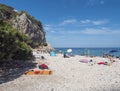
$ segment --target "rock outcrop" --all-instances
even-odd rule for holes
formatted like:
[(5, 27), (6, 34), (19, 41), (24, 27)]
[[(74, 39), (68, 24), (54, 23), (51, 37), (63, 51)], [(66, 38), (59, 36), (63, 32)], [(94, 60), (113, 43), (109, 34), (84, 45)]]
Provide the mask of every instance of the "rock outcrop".
[(12, 7), (1, 4), (0, 5), (0, 19), (1, 19), (7, 22), (13, 26), (15, 28), (21, 32), (27, 35), (32, 41), (32, 42), (31, 46), (33, 47), (37, 47), (44, 44), (45, 43), (46, 43), (45, 33), (43, 29), (42, 23), (39, 21), (35, 19), (33, 19), (35, 18), (31, 16), (25, 11), (23, 11), (19, 12), (13, 8)]

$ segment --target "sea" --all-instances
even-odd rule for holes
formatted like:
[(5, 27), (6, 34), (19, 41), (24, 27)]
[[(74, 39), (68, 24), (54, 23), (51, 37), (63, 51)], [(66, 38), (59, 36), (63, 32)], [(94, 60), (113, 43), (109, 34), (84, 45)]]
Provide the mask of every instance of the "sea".
[(103, 56), (105, 54), (111, 55), (116, 57), (120, 57), (120, 47), (118, 48), (53, 48), (56, 50), (53, 50), (57, 53), (62, 53), (60, 54), (67, 52), (68, 49), (72, 49), (72, 50), (71, 54), (76, 55), (82, 55), (95, 56)]

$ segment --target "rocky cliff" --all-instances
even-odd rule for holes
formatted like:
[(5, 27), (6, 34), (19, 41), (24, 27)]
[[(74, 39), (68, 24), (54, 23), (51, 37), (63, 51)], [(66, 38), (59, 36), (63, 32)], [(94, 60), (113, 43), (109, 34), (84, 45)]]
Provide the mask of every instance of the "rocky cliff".
[(43, 29), (42, 23), (39, 21), (35, 19), (33, 19), (35, 18), (31, 16), (25, 11), (23, 11), (19, 12), (13, 8), (12, 7), (1, 4), (0, 5), (0, 19), (1, 19), (7, 22), (13, 26), (13, 27), (17, 29), (21, 32), (27, 35), (32, 41), (32, 42), (31, 46), (33, 47), (37, 47), (41, 45), (44, 45), (45, 42), (46, 44), (45, 33)]

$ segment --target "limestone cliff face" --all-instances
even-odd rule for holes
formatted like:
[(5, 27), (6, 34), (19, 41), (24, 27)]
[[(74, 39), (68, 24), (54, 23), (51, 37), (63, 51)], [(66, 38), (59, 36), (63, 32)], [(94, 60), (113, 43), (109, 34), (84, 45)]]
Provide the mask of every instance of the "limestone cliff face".
[(38, 23), (39, 22), (34, 22), (34, 21), (29, 18), (31, 17), (27, 17), (29, 16), (25, 13), (23, 13), (21, 14), (16, 16), (16, 18), (12, 21), (13, 25), (13, 27), (18, 29), (19, 30), (24, 33), (31, 38), (35, 45), (40, 45), (45, 42), (46, 42), (45, 39), (45, 32), (43, 30), (42, 26), (40, 22)]
[(12, 7), (0, 4), (0, 19), (2, 19), (6, 21), (6, 22), (10, 22), (8, 23), (12, 25), (12, 26), (20, 31), (25, 34), (32, 39), (32, 44), (37, 47), (38, 46), (39, 46), (46, 42), (45, 35), (45, 31), (44, 33), (43, 27), (40, 21), (38, 21), (24, 11), (20, 12), (17, 11), (13, 8)]

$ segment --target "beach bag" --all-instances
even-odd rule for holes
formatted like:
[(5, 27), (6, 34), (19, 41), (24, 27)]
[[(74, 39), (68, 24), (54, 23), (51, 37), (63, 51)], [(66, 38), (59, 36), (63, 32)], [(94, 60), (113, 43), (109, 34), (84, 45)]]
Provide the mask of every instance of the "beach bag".
[(45, 64), (41, 64), (39, 67), (39, 69), (48, 69), (48, 66)]

